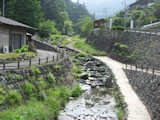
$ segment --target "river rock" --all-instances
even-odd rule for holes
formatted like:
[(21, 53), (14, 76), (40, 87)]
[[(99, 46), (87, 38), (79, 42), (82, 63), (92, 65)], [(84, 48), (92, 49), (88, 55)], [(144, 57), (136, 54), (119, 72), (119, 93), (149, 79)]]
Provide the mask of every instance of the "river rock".
[(86, 72), (83, 73), (79, 75), (80, 78), (85, 80), (88, 79), (88, 73)]

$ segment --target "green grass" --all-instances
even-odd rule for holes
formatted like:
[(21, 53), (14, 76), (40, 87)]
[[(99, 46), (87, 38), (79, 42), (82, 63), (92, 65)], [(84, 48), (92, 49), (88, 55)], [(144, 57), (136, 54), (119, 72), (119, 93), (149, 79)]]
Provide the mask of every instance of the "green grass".
[(85, 41), (87, 40), (83, 38), (80, 38), (76, 36), (75, 38), (74, 36), (72, 41), (75, 41), (75, 45), (74, 43), (73, 47), (83, 51), (91, 55), (99, 56), (103, 56), (107, 54), (103, 51), (100, 51), (96, 49), (92, 46), (91, 45), (86, 43)]
[(117, 90), (114, 91), (114, 96), (116, 103), (117, 112), (117, 116), (119, 120), (124, 120), (126, 116), (125, 109), (124, 111), (123, 106), (121, 102), (122, 101), (124, 101), (124, 99), (121, 95), (120, 97), (120, 92)]
[(29, 101), (28, 102), (28, 103), (24, 105), (21, 105), (21, 106), (9, 109), (4, 112), (0, 112), (0, 119), (3, 120), (49, 120), (51, 116), (52, 117), (55, 117), (53, 113), (52, 107), (51, 109), (50, 107), (45, 105), (43, 102), (39, 102), (35, 100), (31, 100)]
[[(18, 59), (22, 58), (22, 54), (21, 53), (17, 53), (13, 52), (14, 53), (10, 53), (0, 54), (0, 59)], [(27, 58), (31, 58), (36, 56), (36, 53), (32, 52), (25, 52), (25, 54)]]

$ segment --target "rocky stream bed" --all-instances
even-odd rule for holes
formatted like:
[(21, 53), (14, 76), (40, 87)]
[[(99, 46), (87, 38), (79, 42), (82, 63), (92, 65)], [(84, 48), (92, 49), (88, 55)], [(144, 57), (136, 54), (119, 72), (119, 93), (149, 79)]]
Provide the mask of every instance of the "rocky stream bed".
[[(113, 92), (113, 85), (115, 80), (111, 71), (105, 64), (93, 58), (88, 58), (90, 59), (86, 60), (85, 57), (81, 57), (77, 60), (80, 60), (81, 65), (83, 66), (83, 70), (84, 72), (79, 76), (80, 78), (80, 85), (83, 91), (83, 93), (80, 98), (74, 99), (71, 98), (71, 99), (69, 103), (66, 106), (61, 112), (58, 118), (58, 120), (118, 120), (117, 113), (116, 103), (114, 98), (112, 94), (111, 96), (111, 92)], [(76, 58), (75, 61), (77, 61)]]

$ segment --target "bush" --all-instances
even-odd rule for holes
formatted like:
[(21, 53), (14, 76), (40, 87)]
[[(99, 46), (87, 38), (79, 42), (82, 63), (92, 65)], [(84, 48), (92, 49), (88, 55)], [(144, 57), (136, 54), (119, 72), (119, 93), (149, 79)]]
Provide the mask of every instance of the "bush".
[(33, 74), (36, 75), (42, 74), (41, 73), (38, 67), (32, 67), (31, 69)]
[(0, 105), (5, 103), (6, 93), (6, 92), (0, 85)]
[(34, 84), (33, 86), (32, 83), (28, 82), (27, 81), (24, 85), (24, 93), (29, 96), (33, 95), (33, 94), (35, 90)]
[(47, 105), (43, 103), (35, 100), (31, 100), (29, 101), (28, 101), (26, 105), (24, 105), (17, 107), (13, 109), (7, 109), (7, 110), (0, 113), (0, 119), (3, 120), (49, 120), (53, 118), (54, 117), (56, 117), (53, 114), (53, 109), (50, 108), (50, 106), (45, 106)]
[(52, 84), (55, 84), (56, 82), (54, 75), (50, 72), (47, 77), (48, 77), (48, 82)]
[(74, 97), (78, 97), (82, 94), (82, 90), (80, 86), (78, 85), (77, 85), (72, 89), (71, 96)]
[(60, 111), (61, 105), (60, 106), (60, 101), (57, 99), (51, 96), (50, 96), (48, 97), (47, 98), (46, 103), (49, 107), (50, 105), (51, 110), (52, 108), (52, 115), (53, 113), (52, 117), (53, 115), (55, 119), (57, 115), (58, 117), (58, 115)]
[(29, 50), (29, 46), (27, 45), (23, 45), (25, 46), (21, 46), (23, 47), (19, 49), (16, 49), (16, 53), (21, 53), (30, 51)]
[(123, 32), (124, 28), (123, 26), (122, 26), (112, 26), (112, 30), (122, 30)]
[(50, 96), (51, 98), (51, 96), (56, 99), (59, 100), (60, 105), (64, 106), (68, 101), (70, 96), (71, 96), (71, 90), (66, 87), (62, 87), (64, 86), (60, 87), (57, 87), (53, 89), (54, 88), (49, 89), (48, 92), (48, 96)]
[(15, 77), (15, 79), (19, 81), (23, 79), (21, 75), (16, 74)]
[(75, 58), (84, 57), (89, 58), (88, 55), (87, 55), (83, 53), (80, 53), (76, 54)]
[(49, 35), (55, 34), (59, 34), (59, 33), (55, 26), (56, 26), (56, 23), (54, 21), (46, 20), (48, 21), (41, 22), (38, 29), (40, 31), (38, 33), (41, 38), (48, 38), (51, 36)]
[(6, 98), (9, 104), (12, 105), (17, 104), (21, 104), (22, 102), (22, 97), (20, 93), (18, 91), (14, 90), (10, 90), (9, 89), (8, 94)]

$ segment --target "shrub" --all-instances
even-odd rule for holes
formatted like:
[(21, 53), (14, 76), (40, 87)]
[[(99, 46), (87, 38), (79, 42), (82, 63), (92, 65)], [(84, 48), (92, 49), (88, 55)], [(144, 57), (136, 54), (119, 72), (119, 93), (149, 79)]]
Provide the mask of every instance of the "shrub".
[(63, 67), (59, 65), (54, 65), (54, 69), (59, 70)]
[(73, 66), (73, 70), (74, 72), (79, 74), (82, 73), (82, 69), (77, 65), (74, 63)]
[(38, 67), (32, 67), (31, 69), (33, 74), (36, 75), (42, 74), (41, 73)]
[(9, 81), (11, 79), (13, 75), (10, 73), (9, 74), (8, 72), (7, 77)]
[(123, 26), (122, 26), (112, 26), (112, 30), (122, 30), (123, 32), (124, 28)]
[(56, 115), (57, 117), (60, 111), (61, 105), (60, 106), (60, 101), (55, 98), (51, 96), (49, 96), (48, 98), (47, 96), (46, 103), (47, 105), (51, 107), (53, 116), (54, 116), (55, 119)]
[(0, 85), (0, 105), (5, 103), (6, 93), (6, 92)]
[(71, 96), (74, 97), (78, 97), (82, 94), (82, 90), (80, 86), (78, 85), (77, 85), (72, 89)]
[(42, 102), (40, 102), (35, 100), (31, 100), (26, 103), (28, 104), (22, 105), (13, 109), (7, 109), (7, 110), (0, 113), (0, 119), (3, 120), (49, 120), (53, 118), (54, 117), (55, 117), (52, 112), (52, 109), (48, 106)]
[(85, 57), (88, 58), (88, 55), (87, 55), (83, 53), (79, 53), (77, 54), (76, 54), (75, 58), (81, 57)]
[(21, 46), (23, 47), (19, 49), (16, 49), (16, 53), (21, 53), (30, 51), (29, 50), (29, 46), (27, 45), (23, 45), (25, 46)]
[(60, 105), (64, 106), (67, 102), (68, 101), (70, 96), (71, 96), (71, 90), (66, 87), (62, 86), (63, 87), (57, 87), (53, 89), (54, 88), (49, 89), (48, 92), (48, 96), (52, 96), (54, 98), (58, 99), (60, 103)]
[(35, 89), (34, 85), (32, 83), (28, 82), (27, 81), (24, 85), (24, 93), (29, 96), (30, 96), (34, 93)]
[(52, 84), (55, 84), (56, 82), (56, 80), (53, 74), (50, 72), (47, 77), (48, 77), (48, 82)]
[(12, 105), (17, 104), (21, 104), (22, 102), (22, 97), (20, 93), (18, 91), (14, 90), (10, 90), (9, 89), (8, 94), (6, 98), (9, 104)]
[(44, 80), (42, 76), (41, 76), (37, 78), (37, 81), (43, 81)]
[(23, 79), (21, 75), (16, 74), (15, 77), (15, 79), (19, 81)]

